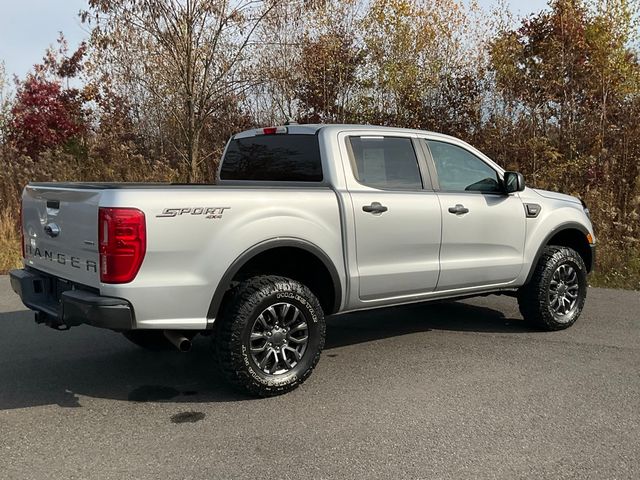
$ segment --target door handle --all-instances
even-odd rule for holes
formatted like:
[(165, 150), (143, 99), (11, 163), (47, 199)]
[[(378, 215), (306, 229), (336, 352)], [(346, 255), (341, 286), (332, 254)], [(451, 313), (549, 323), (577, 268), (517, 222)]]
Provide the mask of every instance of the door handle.
[(469, 212), (469, 209), (465, 207), (461, 204), (457, 204), (457, 205), (448, 208), (449, 213), (456, 214), (465, 214)]
[(389, 209), (385, 206), (384, 206), (378, 202), (373, 202), (369, 205), (366, 205), (361, 208), (364, 212), (376, 214), (380, 214), (387, 211)]

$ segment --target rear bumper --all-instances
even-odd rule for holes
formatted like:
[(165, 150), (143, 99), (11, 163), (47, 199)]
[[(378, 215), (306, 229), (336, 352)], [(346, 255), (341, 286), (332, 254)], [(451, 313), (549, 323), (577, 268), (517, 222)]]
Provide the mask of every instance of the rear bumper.
[(43, 323), (57, 329), (64, 329), (83, 324), (115, 330), (132, 330), (134, 317), (132, 306), (125, 300), (119, 298), (107, 297), (85, 290), (79, 289), (74, 285), (63, 280), (29, 269), (18, 269), (10, 272), (10, 279), (12, 288), (21, 298), (25, 306), (36, 312), (36, 322)]

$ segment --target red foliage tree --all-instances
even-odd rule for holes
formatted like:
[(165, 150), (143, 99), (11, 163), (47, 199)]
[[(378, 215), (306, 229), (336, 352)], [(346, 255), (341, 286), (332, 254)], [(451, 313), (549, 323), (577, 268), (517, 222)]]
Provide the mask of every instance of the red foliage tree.
[(42, 151), (63, 145), (75, 136), (85, 131), (86, 127), (81, 108), (82, 104), (75, 91), (67, 89), (63, 90), (58, 83), (51, 81), (30, 76), (20, 86), (18, 90), (15, 103), (11, 111), (11, 135), (10, 140), (21, 150), (25, 152), (32, 158), (36, 158)]

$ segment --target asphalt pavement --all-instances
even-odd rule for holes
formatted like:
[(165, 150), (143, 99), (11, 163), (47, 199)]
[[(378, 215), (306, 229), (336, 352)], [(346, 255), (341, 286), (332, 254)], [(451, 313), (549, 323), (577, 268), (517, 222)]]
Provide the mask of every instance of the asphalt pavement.
[(640, 479), (640, 292), (589, 289), (586, 309), (576, 324), (566, 331), (549, 333), (532, 330), (521, 319), (514, 298), (494, 296), (455, 302), (432, 303), (332, 317), (328, 320), (327, 345), (316, 371), (300, 389), (281, 397), (256, 400), (229, 389), (216, 370), (207, 338), (198, 339), (191, 354), (144, 352), (117, 333), (84, 326), (61, 333), (36, 324), (11, 290), (7, 277), (0, 277), (0, 479), (380, 479), (547, 478)]

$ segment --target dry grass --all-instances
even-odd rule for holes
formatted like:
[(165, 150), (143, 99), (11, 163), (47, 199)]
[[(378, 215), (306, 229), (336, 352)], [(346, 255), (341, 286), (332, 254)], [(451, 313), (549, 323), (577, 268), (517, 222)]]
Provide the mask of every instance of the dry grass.
[(597, 244), (595, 272), (589, 278), (590, 285), (597, 287), (616, 288), (621, 289), (640, 290), (640, 247), (636, 247), (624, 245), (617, 243), (604, 241)]
[(0, 274), (8, 273), (6, 272), (21, 265), (20, 240), (19, 232), (17, 228), (17, 222), (10, 213), (6, 212), (0, 212)]

